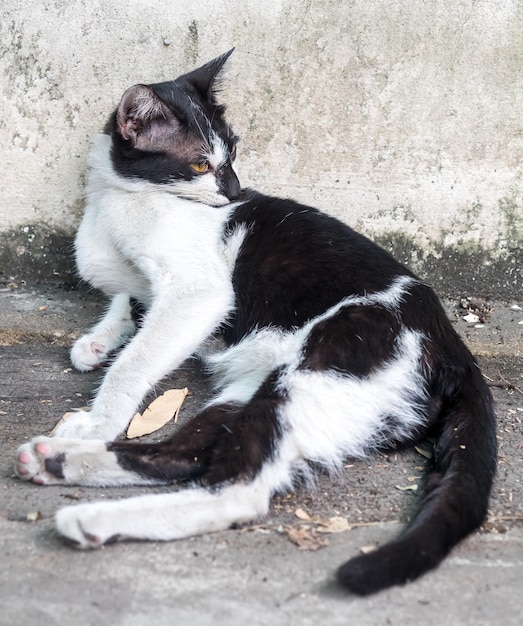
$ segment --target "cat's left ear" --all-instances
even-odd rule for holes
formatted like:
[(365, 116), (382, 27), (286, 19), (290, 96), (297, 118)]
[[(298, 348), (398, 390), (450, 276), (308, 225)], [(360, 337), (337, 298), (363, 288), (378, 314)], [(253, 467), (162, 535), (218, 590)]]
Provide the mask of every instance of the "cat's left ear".
[(170, 109), (154, 92), (148, 85), (136, 85), (126, 90), (118, 106), (116, 119), (120, 135), (126, 140), (131, 142), (133, 146), (143, 150), (156, 150), (157, 144), (179, 129), (179, 122)]
[(186, 75), (185, 78), (192, 83), (195, 88), (203, 95), (209, 99), (212, 100), (214, 96), (214, 91), (218, 77), (226, 62), (233, 52), (234, 48), (219, 56), (197, 69)]

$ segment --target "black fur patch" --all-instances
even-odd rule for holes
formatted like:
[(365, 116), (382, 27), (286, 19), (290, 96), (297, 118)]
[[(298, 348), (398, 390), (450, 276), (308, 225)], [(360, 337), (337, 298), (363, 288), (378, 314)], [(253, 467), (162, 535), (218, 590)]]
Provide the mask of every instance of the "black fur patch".
[(378, 306), (348, 306), (343, 308), (335, 315), (316, 324), (307, 339), (300, 368), (315, 371), (322, 371), (333, 369), (341, 373), (361, 377), (367, 376), (393, 357), (400, 324), (397, 317), (388, 310)]
[(341, 222), (314, 209), (292, 201), (269, 197), (249, 191), (246, 202), (235, 210), (226, 227), (225, 232), (233, 232), (242, 225), (247, 227), (248, 231), (237, 259), (233, 275), (233, 283), (236, 299), (236, 310), (224, 331), (226, 342), (235, 343), (255, 327), (279, 327), (287, 330), (301, 326), (310, 319), (321, 314), (347, 296), (373, 293), (387, 288), (398, 275), (413, 275), (382, 249)]
[(44, 465), (47, 472), (61, 479), (65, 478), (63, 471), (63, 465), (66, 459), (66, 453), (62, 453), (52, 458), (45, 458)]

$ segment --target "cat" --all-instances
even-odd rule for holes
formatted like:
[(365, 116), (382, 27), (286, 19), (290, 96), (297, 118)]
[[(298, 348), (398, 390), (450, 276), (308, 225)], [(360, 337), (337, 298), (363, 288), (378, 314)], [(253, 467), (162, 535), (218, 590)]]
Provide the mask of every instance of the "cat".
[[(228, 528), (266, 516), (272, 494), (290, 489), (298, 481), (314, 481), (315, 471), (337, 472), (346, 458), (364, 458), (372, 452), (413, 445), (430, 435), (438, 437), (418, 511), (399, 537), (374, 552), (352, 558), (337, 570), (337, 580), (348, 590), (361, 596), (413, 580), (438, 565), (457, 543), (480, 526), (485, 517), (496, 466), (495, 417), (491, 395), (474, 358), (457, 335), (432, 289), (378, 246), (337, 219), (303, 204), (242, 189), (236, 171), (236, 137), (225, 119), (225, 107), (217, 102), (217, 84), (230, 51), (172, 82), (129, 87), (90, 152), (85, 213), (75, 241), (76, 263), (83, 278), (113, 299), (103, 319), (73, 345), (70, 357), (77, 370), (90, 371), (108, 362), (115, 350), (124, 346), (109, 368), (89, 412), (80, 412), (58, 426), (54, 437), (37, 437), (18, 448), (15, 468), (19, 478), (39, 484), (120, 485), (178, 484), (178, 490), (115, 501), (88, 503), (59, 509), (55, 521), (58, 532), (81, 548), (96, 548), (115, 539), (172, 540)], [(168, 440), (156, 444), (117, 441), (150, 388), (194, 354), (203, 360), (216, 386), (216, 396)], [(145, 312), (137, 329), (130, 302), (138, 302)]]

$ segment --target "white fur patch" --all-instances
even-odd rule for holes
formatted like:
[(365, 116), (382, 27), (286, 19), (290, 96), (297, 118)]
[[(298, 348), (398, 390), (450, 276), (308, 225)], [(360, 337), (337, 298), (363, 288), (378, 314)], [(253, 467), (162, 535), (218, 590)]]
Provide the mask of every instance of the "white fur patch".
[(215, 175), (213, 171), (209, 171), (208, 173), (194, 177), (191, 181), (181, 180), (176, 180), (171, 187), (172, 192), (182, 197), (192, 201), (202, 203), (210, 206), (217, 207), (224, 206), (230, 204), (230, 200), (220, 192)]
[(334, 469), (347, 457), (363, 457), (373, 449), (397, 437), (401, 439), (425, 421), (421, 405), (426, 396), (425, 383), (420, 370), (421, 345), (422, 335), (413, 331), (404, 331), (398, 341), (398, 352), (395, 358), (370, 375), (363, 378), (353, 377), (333, 372), (311, 372), (295, 370), (284, 376), (281, 384), (288, 390), (289, 399), (284, 408), (285, 422), (290, 428), (290, 434), (301, 456)]
[(209, 164), (213, 169), (217, 170), (225, 164), (227, 160), (228, 156), (228, 150), (222, 139), (218, 135), (214, 134), (212, 140), (211, 144), (212, 150), (205, 155)]

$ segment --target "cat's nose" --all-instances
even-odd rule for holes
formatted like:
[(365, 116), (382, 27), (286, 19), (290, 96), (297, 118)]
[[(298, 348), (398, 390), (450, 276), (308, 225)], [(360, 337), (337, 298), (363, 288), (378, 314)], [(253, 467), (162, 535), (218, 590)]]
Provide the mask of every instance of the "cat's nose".
[(240, 195), (241, 191), (241, 186), (239, 181), (233, 169), (230, 166), (222, 170), (219, 182), (220, 190), (228, 199), (232, 201), (238, 199)]

